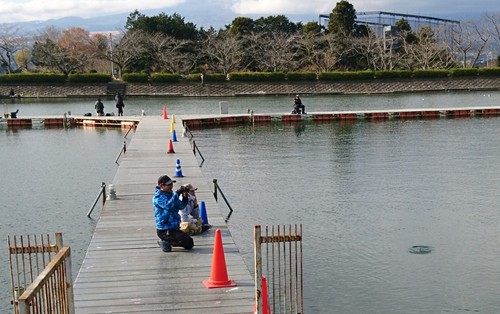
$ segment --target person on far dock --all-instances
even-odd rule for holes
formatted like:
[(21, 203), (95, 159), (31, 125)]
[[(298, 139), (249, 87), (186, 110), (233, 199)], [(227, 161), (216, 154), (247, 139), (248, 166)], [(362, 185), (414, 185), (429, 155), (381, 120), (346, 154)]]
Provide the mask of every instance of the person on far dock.
[(302, 102), (299, 95), (297, 94), (294, 99), (294, 104), (293, 108), (294, 108), (292, 112), (294, 114), (306, 114), (305, 110), (305, 106)]
[(100, 98), (98, 98), (95, 104), (96, 115), (97, 114), (99, 116), (104, 116), (104, 106)]
[(118, 110), (118, 116), (123, 116), (123, 107), (125, 106), (123, 100), (123, 96), (118, 92), (115, 97), (116, 107)]

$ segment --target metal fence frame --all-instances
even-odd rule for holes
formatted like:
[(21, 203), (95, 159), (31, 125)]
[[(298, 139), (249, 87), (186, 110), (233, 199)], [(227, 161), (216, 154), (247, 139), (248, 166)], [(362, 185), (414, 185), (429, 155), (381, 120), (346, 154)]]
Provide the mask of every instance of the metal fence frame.
[[(73, 304), (73, 289), (72, 285), (70, 249), (63, 247), (62, 233), (55, 233), (55, 241), (47, 234), (20, 236), (8, 236), (8, 245), (12, 300), (14, 314), (27, 313), (74, 313)], [(39, 284), (47, 282), (50, 284), (42, 289), (42, 293), (52, 292), (48, 297), (47, 302), (54, 304), (64, 302), (68, 304), (68, 312), (61, 312), (49, 307), (45, 307), (46, 311), (42, 311), (42, 307), (32, 309), (28, 306), (20, 306), (21, 297), (25, 302), (29, 295), (29, 300), (33, 300), (32, 292), (41, 290), (33, 286), (34, 283)], [(48, 274), (55, 278), (47, 278), (42, 280), (43, 277), (47, 277)], [(60, 264), (64, 262), (64, 269), (60, 269)], [(65, 295), (60, 295), (63, 291), (64, 287)], [(39, 299), (35, 304), (41, 304)], [(63, 301), (55, 301), (59, 298)], [(24, 304), (29, 305), (29, 302)]]
[[(302, 240), (302, 225), (294, 225), (294, 233), (292, 233), (292, 225), (288, 225), (288, 233), (286, 226), (265, 226), (265, 235), (262, 235), (261, 225), (254, 225), (254, 241), (255, 285), (256, 313), (303, 313), (303, 285)], [(267, 297), (268, 303), (263, 308), (262, 281), (264, 274), (267, 279), (267, 292), (271, 295)], [(262, 244), (265, 244), (265, 250), (262, 250)], [(269, 311), (263, 311), (266, 307)]]
[(41, 313), (60, 314), (74, 314), (74, 301), (71, 274), (71, 251), (69, 247), (63, 247), (50, 262), (38, 277), (32, 282), (28, 288), (19, 298), (17, 304), (19, 314)]

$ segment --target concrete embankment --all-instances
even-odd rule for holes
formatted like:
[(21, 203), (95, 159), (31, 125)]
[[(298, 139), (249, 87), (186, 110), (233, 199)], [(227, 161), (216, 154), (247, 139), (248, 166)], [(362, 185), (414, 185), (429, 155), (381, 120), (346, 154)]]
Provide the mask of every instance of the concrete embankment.
[(408, 79), (358, 81), (340, 82), (270, 82), (266, 83), (236, 82), (208, 82), (203, 85), (199, 83), (176, 83), (154, 84), (122, 83), (118, 82), (95, 84), (72, 84), (32, 85), (28, 84), (8, 85), (0, 85), (0, 94), (4, 97), (9, 94), (11, 88), (24, 97), (90, 97), (103, 96), (112, 97), (119, 91), (128, 96), (148, 97), (161, 96), (188, 96), (192, 97), (278, 95), (303, 94), (367, 94), (421, 92), (426, 91), (459, 91), (488, 90), (493, 91), (500, 90), (500, 77), (476, 77), (472, 78)]

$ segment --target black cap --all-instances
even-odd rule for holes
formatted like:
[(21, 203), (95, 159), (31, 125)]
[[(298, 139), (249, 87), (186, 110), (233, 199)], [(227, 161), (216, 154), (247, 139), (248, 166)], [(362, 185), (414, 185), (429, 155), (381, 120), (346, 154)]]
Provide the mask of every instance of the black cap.
[(161, 176), (160, 176), (158, 180), (158, 185), (162, 184), (167, 185), (172, 184), (176, 182), (175, 180), (171, 180), (171, 178), (169, 176), (165, 175)]

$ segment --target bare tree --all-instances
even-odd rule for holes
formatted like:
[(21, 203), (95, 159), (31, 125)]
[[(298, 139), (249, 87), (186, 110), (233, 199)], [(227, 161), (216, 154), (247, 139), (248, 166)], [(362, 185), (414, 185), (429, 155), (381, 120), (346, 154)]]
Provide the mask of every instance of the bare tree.
[(0, 63), (4, 65), (6, 69), (9, 74), (15, 72), (18, 67), (15, 62), (15, 54), (23, 49), (27, 47), (27, 40), (26, 36), (21, 33), (21, 29), (13, 25), (5, 24), (0, 24)]
[(268, 33), (257, 32), (259, 33), (253, 33), (248, 37), (250, 45), (248, 48), (248, 52), (252, 55), (256, 68), (261, 71), (270, 71), (274, 72), (283, 71), (287, 71), (295, 68), (294, 63), (296, 50), (295, 37), (292, 35), (276, 31), (272, 31)]
[[(101, 58), (102, 55), (109, 54), (112, 40), (111, 35), (107, 36), (101, 33), (95, 33), (90, 36), (90, 40), (89, 44), (91, 48), (89, 52), (91, 55), (88, 63), (85, 67), (85, 71), (95, 71), (104, 73), (107, 72), (112, 72), (113, 66), (110, 67), (110, 61), (105, 59)], [(114, 75), (114, 73), (111, 74)]]
[(493, 53), (496, 53), (495, 54), (495, 59), (499, 54), (500, 56), (500, 13), (499, 13), (491, 15), (487, 14), (486, 14), (485, 18), (487, 25), (487, 31), (490, 33), (492, 41), (491, 46), (493, 52), (491, 50), (489, 53), (489, 58), (493, 60)]
[(383, 70), (387, 68), (385, 54), (384, 43), (382, 38), (377, 37), (374, 32), (369, 32), (367, 37), (354, 38), (352, 48), (361, 56), (362, 56), (369, 69), (374, 71)]
[(332, 34), (324, 34), (318, 35), (309, 33), (299, 37), (300, 48), (303, 54), (303, 63), (310, 67), (316, 72), (326, 72), (335, 70), (338, 66), (342, 59), (349, 51), (342, 49), (342, 47), (339, 43), (339, 37)]
[(487, 45), (491, 35), (483, 30), (477, 23), (471, 22), (463, 22), (454, 28), (452, 39), (453, 44), (452, 49), (457, 55), (461, 55), (461, 61), (464, 68), (473, 66), (477, 61), (485, 49)]
[(210, 68), (217, 72), (227, 74), (241, 69), (240, 67), (243, 61), (244, 52), (242, 42), (234, 35), (232, 35), (228, 32), (217, 33), (211, 28), (207, 33), (202, 43), (202, 53), (205, 57), (208, 63), (209, 68)]
[(192, 47), (190, 41), (186, 40), (177, 39), (171, 36), (160, 33), (154, 33), (156, 34), (151, 34), (145, 38), (145, 46), (147, 53), (151, 54), (151, 59), (156, 62), (152, 66), (152, 70), (156, 72), (187, 73), (196, 63), (190, 50)]
[(120, 79), (124, 70), (128, 66), (133, 62), (135, 58), (139, 57), (141, 54), (147, 52), (143, 45), (144, 39), (148, 36), (145, 32), (139, 31), (128, 31), (121, 39), (118, 43), (111, 43), (113, 49), (101, 51), (98, 57), (111, 62), (118, 67), (118, 76)]
[(430, 42), (423, 41), (418, 44), (414, 44), (406, 45), (406, 49), (408, 53), (408, 57), (405, 61), (406, 69), (447, 69), (456, 66), (456, 62), (452, 55), (449, 52), (446, 45)]
[(495, 39), (500, 41), (500, 13), (496, 13), (498, 14), (491, 14), (493, 15), (486, 14), (485, 17), (489, 22), (490, 23), (490, 27), (488, 29), (492, 36), (496, 38)]

